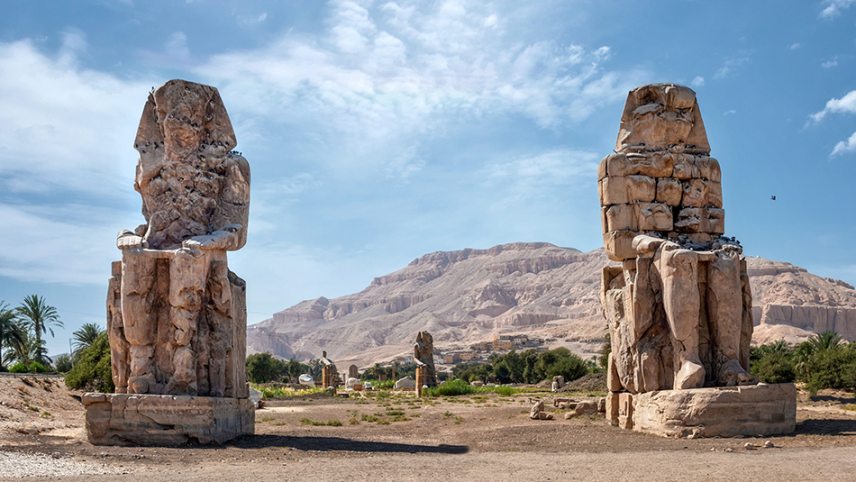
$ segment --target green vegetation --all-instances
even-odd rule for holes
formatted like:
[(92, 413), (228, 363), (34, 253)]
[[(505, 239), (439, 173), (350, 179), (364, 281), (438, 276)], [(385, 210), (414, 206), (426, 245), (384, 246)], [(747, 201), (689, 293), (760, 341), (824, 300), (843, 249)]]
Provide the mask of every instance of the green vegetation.
[(74, 367), (65, 375), (65, 383), (69, 388), (110, 393), (114, 390), (111, 368), (110, 350), (107, 333), (103, 331), (90, 346), (80, 351), (76, 358)]
[(800, 382), (804, 383), (809, 392), (813, 394), (822, 389), (841, 389), (856, 391), (856, 343), (845, 343), (837, 333), (825, 332), (795, 346), (790, 346), (781, 341), (753, 348), (751, 353), (750, 366), (752, 373), (762, 381), (767, 383)]
[(287, 399), (305, 397), (319, 395), (324, 395), (327, 393), (322, 387), (308, 387), (297, 389), (276, 384), (254, 384), (250, 385), (261, 392), (265, 399), (271, 400), (276, 399)]
[(339, 427), (343, 425), (341, 421), (337, 419), (332, 419), (324, 421), (315, 420), (307, 418), (303, 418), (300, 422), (304, 425), (319, 426), (328, 426)]
[(53, 358), (55, 370), (59, 373), (65, 373), (71, 370), (73, 365), (72, 361), (72, 357), (68, 354), (63, 353), (55, 356)]
[(72, 356), (76, 356), (78, 353), (92, 345), (96, 340), (105, 330), (96, 323), (86, 323), (73, 333), (72, 347), (73, 346)]
[(19, 362), (14, 364), (9, 367), (9, 373), (45, 373), (50, 371), (49, 367), (43, 364), (36, 361), (32, 361), (28, 363)]
[(375, 388), (392, 388), (396, 380), (408, 376), (415, 379), (415, 372), (416, 364), (412, 362), (404, 364), (394, 363), (388, 366), (382, 366), (376, 363), (375, 365), (364, 370), (360, 377), (364, 381), (371, 381)]
[(54, 335), (53, 327), (63, 327), (63, 323), (59, 318), (58, 312), (55, 307), (48, 305), (43, 297), (38, 295), (33, 294), (26, 297), (20, 306), (16, 308), (17, 313), (24, 326), (27, 328), (32, 336), (32, 356), (33, 360), (44, 364), (49, 365), (51, 361), (47, 354), (46, 346), (43, 336), (49, 332), (52, 338)]
[(316, 370), (313, 364), (317, 364), (317, 360), (313, 360), (308, 364), (301, 363), (293, 359), (288, 361), (281, 360), (272, 356), (270, 353), (257, 353), (247, 357), (246, 364), (247, 376), (249, 380), (254, 383), (282, 382), (297, 383), (300, 375), (306, 373), (312, 374), (315, 379), (320, 378), (320, 367)]
[(521, 352), (512, 351), (503, 355), (495, 355), (486, 363), (473, 362), (459, 364), (452, 370), (455, 378), (471, 382), (478, 380), (485, 383), (494, 382), (502, 384), (513, 383), (521, 383), (532, 384), (557, 376), (563, 376), (567, 382), (577, 379), (588, 373), (603, 371), (601, 366), (594, 361), (585, 361), (565, 348), (559, 348), (539, 353), (534, 350), (528, 350)]

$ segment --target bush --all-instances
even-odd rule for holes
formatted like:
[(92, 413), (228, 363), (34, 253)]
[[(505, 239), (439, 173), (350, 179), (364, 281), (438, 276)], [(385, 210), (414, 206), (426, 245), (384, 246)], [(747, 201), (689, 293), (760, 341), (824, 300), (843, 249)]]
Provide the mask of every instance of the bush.
[(54, 366), (57, 372), (61, 373), (65, 373), (71, 370), (72, 366), (72, 361), (71, 357), (67, 354), (61, 354), (54, 357)]
[(455, 379), (442, 384), (435, 387), (431, 387), (423, 392), (428, 396), (436, 397), (437, 396), (456, 396), (472, 394), (477, 392), (476, 388), (465, 381), (460, 379)]
[(114, 390), (111, 365), (110, 348), (106, 332), (99, 335), (91, 345), (79, 352), (75, 366), (65, 375), (65, 383), (69, 388), (110, 393)]
[(285, 372), (286, 368), (283, 362), (275, 358), (269, 353), (257, 353), (247, 357), (246, 364), (246, 368), (248, 380), (254, 383), (267, 383), (273, 381), (278, 381)]
[(43, 364), (35, 361), (28, 364), (20, 363), (16, 363), (9, 367), (9, 373), (45, 373), (50, 371), (50, 368)]
[(767, 383), (788, 383), (796, 381), (796, 375), (792, 358), (789, 354), (778, 352), (769, 352), (761, 355), (758, 359), (753, 361), (750, 366), (750, 371), (761, 381)]

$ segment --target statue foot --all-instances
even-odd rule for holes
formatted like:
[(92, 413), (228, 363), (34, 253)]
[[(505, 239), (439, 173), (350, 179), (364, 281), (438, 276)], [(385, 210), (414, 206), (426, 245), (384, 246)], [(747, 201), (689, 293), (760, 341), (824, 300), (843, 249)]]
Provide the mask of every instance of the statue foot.
[(725, 386), (747, 385), (755, 382), (754, 377), (743, 369), (738, 360), (732, 358), (721, 367), (719, 375), (719, 382)]
[(699, 388), (704, 385), (705, 375), (705, 369), (701, 364), (690, 360), (687, 360), (682, 363), (680, 370), (676, 373), (674, 381), (674, 389), (682, 389)]

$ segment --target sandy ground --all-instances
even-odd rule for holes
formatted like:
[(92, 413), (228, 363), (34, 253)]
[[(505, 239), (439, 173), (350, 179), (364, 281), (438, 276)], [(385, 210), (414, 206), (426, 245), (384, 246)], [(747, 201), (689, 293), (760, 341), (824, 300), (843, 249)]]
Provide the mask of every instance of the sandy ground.
[[(53, 387), (50, 396), (29, 391), (27, 397), (32, 408), (37, 400), (58, 404), (49, 418), (32, 409), (0, 411), (0, 478), (66, 478), (72, 480), (249, 480), (420, 480), (439, 478), (459, 480), (856, 480), (856, 411), (844, 408), (856, 402), (851, 394), (830, 394), (800, 404), (796, 435), (762, 438), (677, 440), (628, 432), (607, 425), (601, 417), (564, 420), (557, 409), (554, 421), (529, 421), (527, 397), (472, 396), (420, 401), (411, 396), (361, 399), (321, 399), (273, 402), (257, 413), (256, 436), (244, 437), (222, 447), (144, 448), (94, 447), (84, 439), (82, 410), (73, 395)], [(0, 379), (0, 409), (22, 396), (14, 383)], [(760, 447), (766, 439), (773, 442), (774, 448), (744, 448), (747, 443)], [(333, 421), (334, 426), (311, 424)], [(27, 430), (23, 426), (30, 421), (35, 424)]]

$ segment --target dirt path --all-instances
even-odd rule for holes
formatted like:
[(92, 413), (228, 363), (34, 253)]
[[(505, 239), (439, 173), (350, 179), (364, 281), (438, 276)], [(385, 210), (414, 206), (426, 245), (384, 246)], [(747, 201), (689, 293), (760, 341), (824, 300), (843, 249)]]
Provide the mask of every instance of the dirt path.
[[(420, 480), (441, 478), (456, 480), (850, 480), (856, 472), (856, 413), (833, 406), (825, 412), (820, 405), (807, 404), (798, 414), (799, 423), (796, 435), (764, 438), (679, 440), (660, 438), (613, 428), (598, 417), (564, 420), (558, 410), (554, 421), (530, 421), (526, 398), (489, 395), (423, 401), (408, 397), (356, 400), (327, 398), (273, 403), (269, 408), (257, 411), (256, 436), (244, 437), (222, 447), (149, 448), (95, 447), (84, 440), (80, 411), (67, 420), (54, 420), (56, 427), (37, 433), (0, 431), (0, 476), (43, 476), (54, 475), (75, 480), (295, 480)], [(775, 448), (744, 448), (745, 443), (760, 447), (766, 439), (772, 441)]]

